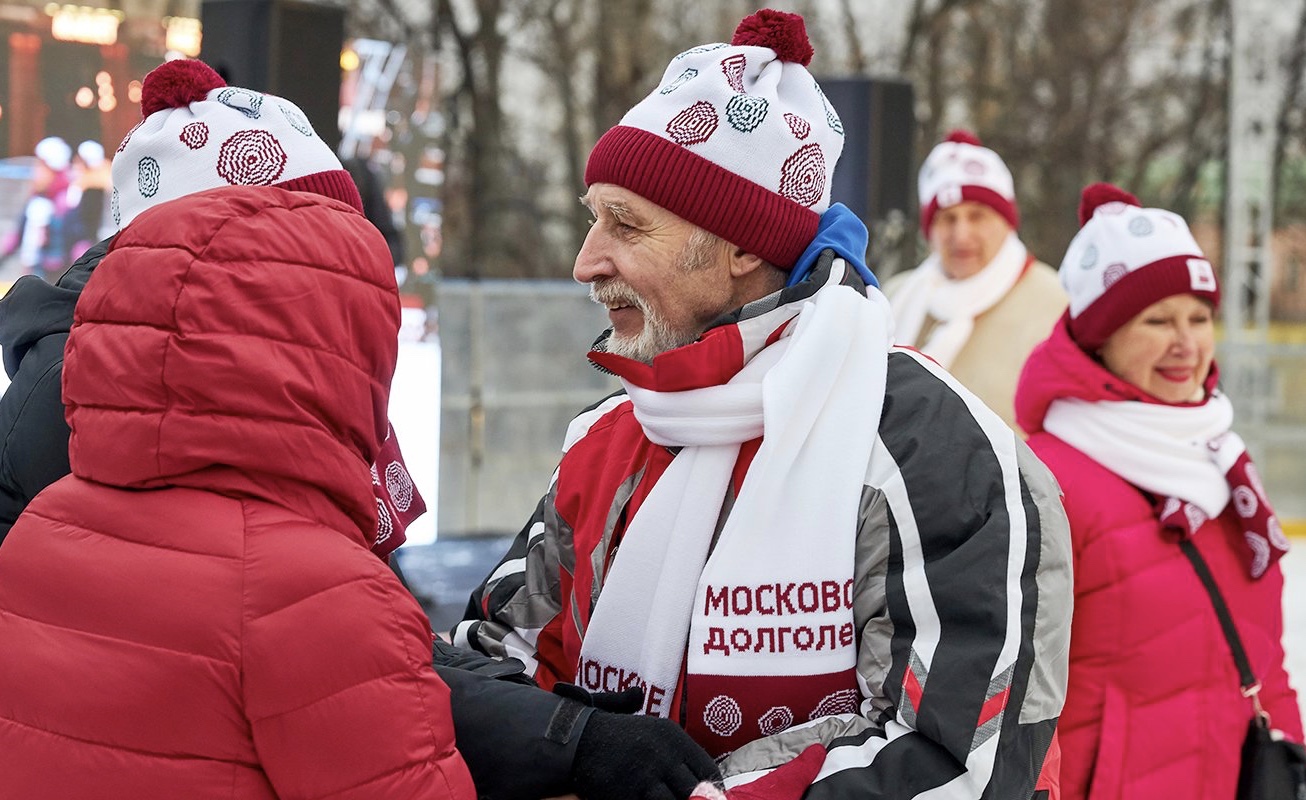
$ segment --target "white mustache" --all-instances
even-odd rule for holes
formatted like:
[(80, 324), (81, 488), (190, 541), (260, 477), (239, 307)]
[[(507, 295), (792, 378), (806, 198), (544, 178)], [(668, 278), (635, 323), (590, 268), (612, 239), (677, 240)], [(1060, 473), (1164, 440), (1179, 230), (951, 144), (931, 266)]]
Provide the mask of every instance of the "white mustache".
[(593, 302), (609, 308), (624, 306), (633, 306), (646, 311), (645, 301), (641, 296), (625, 283), (615, 278), (609, 278), (602, 281), (596, 281), (590, 284), (590, 297)]

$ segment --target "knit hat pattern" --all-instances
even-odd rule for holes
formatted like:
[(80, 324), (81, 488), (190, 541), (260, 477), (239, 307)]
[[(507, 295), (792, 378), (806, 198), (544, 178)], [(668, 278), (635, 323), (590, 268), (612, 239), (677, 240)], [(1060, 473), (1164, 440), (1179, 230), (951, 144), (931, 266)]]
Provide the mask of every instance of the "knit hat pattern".
[(627, 189), (783, 269), (792, 267), (816, 233), (820, 216), (829, 206), (833, 171), (844, 144), (842, 123), (807, 68), (813, 54), (801, 15), (763, 9), (741, 21), (730, 43), (711, 43), (687, 50), (672, 58), (659, 85), (599, 139), (588, 160), (585, 184), (610, 183)]
[(203, 190), (233, 185), (270, 186), (313, 192), (342, 201), (361, 211), (362, 205), (357, 188), (330, 147), (315, 132), (305, 115), (295, 104), (283, 98), (243, 88), (230, 87), (212, 68), (198, 60), (180, 59), (163, 63), (147, 75), (142, 85), (142, 121), (127, 134), (118, 147), (111, 168), (113, 191), (111, 205), (115, 224), (120, 230), (149, 207)]
[(1220, 291), (1215, 271), (1196, 242), (1182, 216), (1157, 208), (1143, 208), (1135, 196), (1111, 184), (1099, 183), (1084, 188), (1079, 209), (1081, 228), (1069, 245), (1058, 273), (1069, 298), (1070, 334), (1085, 350), (1097, 350), (1112, 333), (1150, 305), (1175, 294), (1192, 294), (1219, 307)]
[(968, 201), (986, 205), (1003, 217), (1013, 229), (1018, 228), (1020, 220), (1011, 172), (997, 153), (985, 147), (973, 133), (959, 129), (953, 131), (931, 151), (922, 165), (918, 178), (918, 195), (921, 211), (921, 228), (927, 237), (936, 212)]

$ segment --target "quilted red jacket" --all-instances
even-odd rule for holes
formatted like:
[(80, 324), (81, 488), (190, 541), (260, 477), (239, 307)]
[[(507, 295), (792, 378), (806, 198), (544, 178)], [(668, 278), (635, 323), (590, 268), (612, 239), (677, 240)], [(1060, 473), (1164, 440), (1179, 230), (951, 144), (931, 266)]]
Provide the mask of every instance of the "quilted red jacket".
[(360, 798), (468, 800), (476, 795), (454, 741), (447, 689), (431, 668), (431, 635), (426, 616), (385, 565), (367, 550), (377, 515), (368, 467), (385, 432), (389, 383), (396, 357), (399, 310), (390, 257), (383, 239), (360, 214), (338, 202), (310, 194), (261, 187), (218, 189), (186, 197), (148, 210), (119, 235), (78, 303), (63, 375), (73, 473), (39, 494), (13, 528), (0, 556), (0, 796), (19, 798), (188, 798)]
[[(1162, 530), (1144, 493), (1042, 428), (1048, 405), (1060, 396), (1092, 400), (1147, 400), (1079, 349), (1066, 332), (1064, 317), (1048, 340), (1035, 349), (1024, 370), (1016, 397), (1018, 421), (1032, 435), (1027, 443), (1060, 481), (1073, 541), (1075, 596), (1067, 696), (1057, 731), (1061, 747), (1062, 800), (1138, 800), (1168, 797), (1190, 800), (1231, 800), (1235, 795), (1241, 742), (1253, 713), (1251, 702), (1240, 695), (1238, 673), (1208, 596), (1173, 535)], [(1231, 508), (1198, 529), (1193, 541), (1206, 560), (1230, 608), (1255, 673), (1263, 685), (1261, 699), (1275, 726), (1300, 743), (1303, 727), (1296, 698), (1283, 665), (1282, 573), (1276, 564), (1259, 580), (1251, 580), (1241, 554), (1241, 529)]]

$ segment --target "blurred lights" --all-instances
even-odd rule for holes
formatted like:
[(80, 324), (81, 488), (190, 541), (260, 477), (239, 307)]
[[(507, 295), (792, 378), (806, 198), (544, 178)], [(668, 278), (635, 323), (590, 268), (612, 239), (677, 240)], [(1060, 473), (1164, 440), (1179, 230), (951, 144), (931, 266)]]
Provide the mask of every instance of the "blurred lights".
[(199, 55), (201, 47), (202, 33), (201, 23), (199, 19), (187, 17), (179, 17), (167, 16), (163, 21), (165, 28), (165, 45), (166, 49), (180, 53), (187, 57), (195, 57)]
[(351, 48), (347, 48), (341, 51), (340, 62), (340, 66), (343, 71), (347, 72), (351, 72), (359, 68), (360, 64), (360, 58), (357, 52)]
[(118, 27), (124, 16), (123, 11), (52, 3), (45, 6), (45, 13), (51, 17), (51, 34), (56, 40), (94, 44), (107, 45), (116, 43)]
[(98, 107), (103, 112), (109, 112), (115, 109), (117, 104), (116, 98), (111, 95), (99, 98)]
[(128, 85), (128, 89), (127, 93), (128, 99), (131, 103), (138, 104), (141, 102), (142, 88), (142, 83), (138, 80), (131, 80)]
[(75, 98), (76, 104), (81, 108), (90, 108), (95, 101), (95, 93), (91, 88), (83, 86), (76, 91)]

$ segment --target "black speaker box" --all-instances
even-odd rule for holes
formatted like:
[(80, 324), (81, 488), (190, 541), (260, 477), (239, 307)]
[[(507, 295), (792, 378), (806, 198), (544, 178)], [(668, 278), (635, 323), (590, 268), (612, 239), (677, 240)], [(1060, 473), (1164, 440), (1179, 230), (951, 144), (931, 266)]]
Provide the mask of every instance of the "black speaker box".
[(202, 47), (200, 57), (221, 74), (230, 85), (266, 92), (291, 100), (301, 108), (320, 137), (335, 151), (340, 142), (339, 121), (341, 73), (340, 58), (344, 37), (344, 8), (289, 0), (201, 0)]
[(845, 144), (833, 178), (832, 202), (842, 202), (861, 218), (869, 222), (883, 221), (891, 210), (897, 210), (911, 218), (916, 212), (915, 190), (917, 169), (913, 144), (915, 134), (914, 97), (911, 84), (905, 81), (873, 78), (823, 78), (818, 81), (841, 120), (845, 134)]

